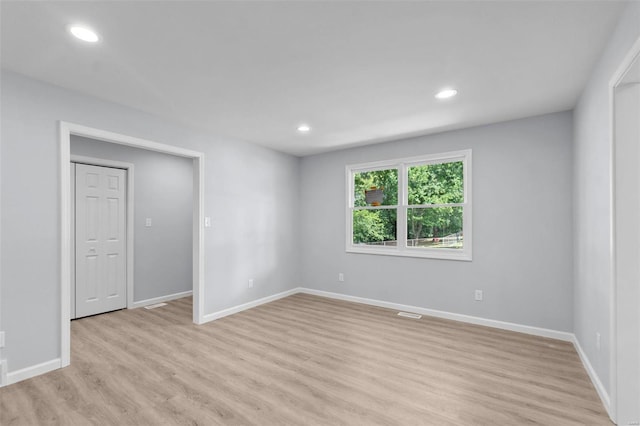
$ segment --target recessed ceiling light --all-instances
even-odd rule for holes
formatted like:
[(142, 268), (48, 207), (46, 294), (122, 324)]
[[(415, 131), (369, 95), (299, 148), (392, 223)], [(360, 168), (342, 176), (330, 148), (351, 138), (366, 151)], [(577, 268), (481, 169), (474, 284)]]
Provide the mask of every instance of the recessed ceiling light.
[(308, 133), (311, 129), (309, 125), (303, 124), (299, 126), (298, 125), (297, 131), (303, 133)]
[(69, 26), (69, 31), (77, 38), (84, 41), (93, 43), (98, 41), (99, 39), (98, 35), (92, 30), (86, 27), (75, 25)]
[(441, 99), (445, 99), (450, 98), (457, 95), (458, 91), (454, 89), (445, 89), (438, 92), (435, 96), (436, 98)]

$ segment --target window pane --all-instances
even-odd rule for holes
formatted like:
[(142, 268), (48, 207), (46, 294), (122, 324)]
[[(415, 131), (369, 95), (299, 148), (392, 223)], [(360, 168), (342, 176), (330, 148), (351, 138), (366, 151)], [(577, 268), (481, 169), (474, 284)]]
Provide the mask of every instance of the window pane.
[[(397, 205), (398, 193), (398, 169), (386, 169), (366, 172), (358, 172), (354, 173), (354, 207), (382, 205)], [(367, 192), (369, 198), (367, 201)]]
[(447, 248), (462, 249), (464, 241), (463, 230), (463, 207), (435, 207), (433, 208), (413, 208), (407, 209), (407, 246), (412, 247), (435, 248)]
[(464, 203), (463, 171), (463, 161), (446, 163), (432, 164), (409, 167), (408, 172), (408, 199), (409, 205), (435, 204)]
[(396, 209), (369, 209), (365, 210), (353, 210), (353, 244), (384, 246), (397, 246), (396, 227), (397, 217), (397, 213)]

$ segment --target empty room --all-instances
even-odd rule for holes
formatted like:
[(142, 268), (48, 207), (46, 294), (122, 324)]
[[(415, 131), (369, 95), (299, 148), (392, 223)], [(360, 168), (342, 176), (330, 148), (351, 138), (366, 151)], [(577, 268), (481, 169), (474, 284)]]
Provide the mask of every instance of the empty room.
[(640, 425), (640, 4), (637, 0), (542, 1), (0, 1), (0, 425)]

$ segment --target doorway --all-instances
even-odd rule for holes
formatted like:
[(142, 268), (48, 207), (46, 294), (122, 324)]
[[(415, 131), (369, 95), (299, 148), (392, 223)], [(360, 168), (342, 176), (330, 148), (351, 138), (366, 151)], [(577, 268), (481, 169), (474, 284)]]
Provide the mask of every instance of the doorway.
[(204, 250), (204, 154), (194, 151), (120, 134), (60, 121), (60, 168), (61, 192), (60, 196), (61, 222), (61, 305), (60, 315), (61, 325), (61, 367), (69, 366), (70, 362), (70, 326), (71, 274), (71, 228), (70, 224), (71, 214), (71, 195), (70, 191), (71, 161), (70, 146), (71, 135), (173, 155), (191, 159), (193, 163), (193, 210), (192, 253), (193, 323), (200, 324), (204, 322)]
[(640, 424), (640, 270), (638, 266), (640, 257), (640, 177), (639, 166), (640, 162), (640, 38), (629, 53), (611, 82), (612, 164), (612, 236), (613, 240), (611, 310), (612, 337), (611, 354), (611, 400), (613, 419), (618, 424)]

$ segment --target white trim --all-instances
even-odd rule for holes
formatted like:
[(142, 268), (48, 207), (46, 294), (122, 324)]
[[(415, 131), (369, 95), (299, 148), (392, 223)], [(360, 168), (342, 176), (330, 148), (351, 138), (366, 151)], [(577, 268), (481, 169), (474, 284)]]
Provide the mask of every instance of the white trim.
[(60, 149), (59, 153), (60, 165), (60, 266), (61, 306), (60, 320), (61, 328), (61, 347), (60, 368), (70, 365), (70, 230), (70, 135), (75, 135), (117, 144), (139, 148), (193, 159), (194, 191), (193, 210), (194, 214), (193, 235), (193, 296), (194, 300), (193, 317), (194, 323), (199, 324), (203, 322), (204, 288), (204, 154), (199, 152), (164, 144), (71, 123), (60, 121), (59, 126)]
[(169, 295), (152, 298), (139, 301), (132, 302), (128, 308), (138, 308), (158, 303), (165, 302), (190, 296), (194, 292), (190, 291), (186, 291)]
[(617, 424), (617, 415), (618, 411), (617, 402), (618, 371), (617, 364), (618, 350), (623, 348), (618, 348), (617, 327), (617, 314), (618, 310), (617, 301), (617, 287), (616, 264), (617, 260), (616, 251), (616, 226), (615, 222), (616, 212), (616, 200), (615, 196), (616, 192), (615, 177), (616, 173), (615, 126), (615, 90), (636, 58), (640, 56), (640, 37), (638, 37), (610, 79), (608, 87), (609, 115), (609, 198), (610, 221), (609, 225), (610, 233), (609, 238), (610, 252), (610, 281), (609, 285), (610, 295), (609, 305), (610, 309), (610, 348), (609, 365), (610, 379), (609, 383), (610, 393), (610, 404), (609, 414), (612, 421)]
[(67, 127), (71, 134), (107, 142), (139, 148), (189, 158), (199, 158), (204, 155), (200, 152), (165, 144), (113, 132), (97, 129), (77, 124), (60, 121), (61, 125)]
[(260, 305), (299, 293), (364, 304), (396, 310), (452, 320), (506, 330), (571, 342), (576, 341), (573, 333), (554, 330), (489, 319), (467, 315), (402, 304), (319, 290), (301, 287), (289, 290), (219, 311), (205, 315), (205, 322), (213, 321)]
[(610, 397), (606, 389), (589, 360), (586, 354), (583, 350), (575, 334), (572, 341), (585, 369), (587, 372), (606, 410), (611, 418), (611, 402)]
[(6, 386), (8, 381), (7, 376), (7, 371), (8, 367), (6, 359), (1, 359), (0, 362), (0, 387)]
[(70, 154), (70, 161), (76, 163), (80, 163), (84, 164), (115, 168), (124, 169), (128, 170), (135, 167), (134, 164), (126, 162), (119, 161), (101, 158)]
[(417, 156), (397, 158), (363, 163), (351, 164), (346, 166), (347, 168), (357, 172), (372, 171), (383, 169), (398, 165), (402, 163), (412, 166), (424, 164), (438, 164), (444, 162), (455, 162), (456, 159), (463, 160), (471, 152), (471, 148), (465, 150), (451, 151), (440, 153), (426, 154)]
[[(382, 255), (436, 259), (466, 261), (472, 261), (473, 232), (472, 227), (472, 149), (462, 150), (364, 163), (345, 165), (345, 191), (346, 199), (345, 226), (346, 230), (345, 241), (345, 251), (348, 253)], [(407, 246), (407, 210), (416, 206), (408, 205), (408, 198), (406, 181), (409, 167), (428, 164), (436, 164), (463, 161), (464, 202), (454, 204), (463, 207), (463, 222), (464, 244), (462, 249), (442, 248), (417, 248)], [(398, 175), (398, 204), (393, 206), (359, 207), (354, 207), (353, 181), (355, 173), (371, 171), (396, 168)], [(353, 212), (357, 210), (372, 210), (375, 209), (396, 209), (397, 213), (396, 246), (378, 246), (353, 244)], [(417, 207), (435, 208), (442, 205), (426, 205)]]
[[(192, 273), (193, 277), (193, 322), (197, 324), (204, 323), (205, 284), (204, 245), (204, 224), (205, 212), (204, 214), (205, 184), (204, 154), (200, 154), (199, 156), (193, 157), (193, 193), (194, 197), (193, 220), (193, 251), (192, 255), (194, 260)], [(197, 263), (194, 259), (198, 259)]]
[(460, 249), (444, 248), (435, 249), (408, 247), (404, 251), (395, 250), (396, 246), (379, 247), (377, 246), (362, 246), (354, 245), (354, 246), (345, 250), (347, 253), (360, 254), (367, 254), (391, 256), (402, 257), (408, 257), (443, 260), (472, 261), (471, 257), (464, 255)]
[[(134, 235), (135, 231), (134, 208), (134, 187), (135, 165), (131, 163), (113, 160), (85, 156), (77, 155), (71, 155), (71, 162), (100, 166), (123, 169), (127, 170), (126, 179), (126, 223), (125, 227), (126, 233), (126, 287), (127, 299), (126, 304), (127, 308), (131, 308), (134, 303), (134, 248)], [(75, 243), (71, 242), (72, 246)]]
[(38, 364), (15, 371), (7, 374), (7, 386), (27, 379), (44, 374), (62, 367), (61, 366), (61, 359), (57, 358), (49, 361)]
[(76, 197), (77, 163), (71, 163), (70, 168), (70, 248), (70, 319), (76, 319), (77, 315), (76, 308), (76, 301), (77, 283), (76, 268), (77, 264), (76, 253), (76, 216), (75, 212), (76, 208)]
[(61, 299), (60, 325), (61, 329), (60, 363), (60, 367), (67, 367), (70, 363), (70, 291), (71, 273), (70, 269), (71, 261), (70, 200), (70, 168), (71, 164), (70, 157), (70, 146), (71, 126), (64, 122), (60, 122), (59, 130), (60, 148), (60, 231), (60, 244), (61, 248), (60, 259), (60, 277)]
[(617, 412), (616, 408), (617, 394), (616, 390), (617, 384), (616, 368), (617, 364), (616, 360), (617, 356), (616, 301), (616, 282), (615, 263), (616, 259), (615, 248), (615, 216), (616, 212), (615, 205), (615, 162), (614, 129), (615, 117), (613, 108), (614, 100), (615, 86), (610, 86), (609, 91), (610, 132), (609, 149), (609, 210), (610, 215), (609, 222), (609, 298), (609, 322), (609, 333), (610, 337), (609, 348), (609, 375), (610, 403), (608, 413), (613, 423), (617, 423)]
[(267, 303), (301, 292), (299, 287), (262, 298), (256, 300), (208, 314), (204, 315), (204, 322), (209, 322), (258, 306)]
[(555, 339), (565, 341), (572, 342), (574, 338), (573, 333), (554, 330), (489, 319), (467, 315), (396, 303), (330, 292), (300, 287), (296, 292), (335, 299), (376, 306), (401, 311), (414, 313), (441, 318), (506, 330)]

